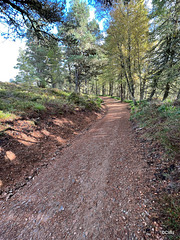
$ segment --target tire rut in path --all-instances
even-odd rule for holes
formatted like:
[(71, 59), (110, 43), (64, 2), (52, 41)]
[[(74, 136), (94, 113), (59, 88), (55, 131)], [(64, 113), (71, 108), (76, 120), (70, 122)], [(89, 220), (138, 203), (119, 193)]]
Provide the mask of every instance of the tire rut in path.
[(134, 139), (129, 121), (129, 112), (126, 105), (109, 98), (104, 98), (108, 108), (108, 112), (104, 118), (98, 121), (84, 134), (79, 136), (73, 141), (72, 145), (65, 149), (56, 157), (56, 161), (46, 169), (43, 169), (38, 176), (26, 186), (15, 194), (11, 199), (6, 202), (1, 202), (1, 208), (0, 217), (1, 221), (0, 228), (0, 240), (22, 240), (71, 239), (83, 240), (84, 239), (118, 240), (127, 239), (144, 239), (143, 231), (145, 222), (148, 217), (144, 215), (147, 202), (144, 194), (146, 186), (147, 176), (147, 171), (144, 159), (139, 155), (135, 145)]

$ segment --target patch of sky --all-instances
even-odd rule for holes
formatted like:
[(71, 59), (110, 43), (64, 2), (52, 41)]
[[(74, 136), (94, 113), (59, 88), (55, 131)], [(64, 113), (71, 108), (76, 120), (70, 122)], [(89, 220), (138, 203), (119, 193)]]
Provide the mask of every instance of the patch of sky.
[[(12, 40), (11, 38), (7, 39), (3, 38), (2, 34), (0, 36), (0, 71), (1, 69), (0, 81), (5, 82), (7, 82), (11, 80), (9, 79), (14, 79), (18, 72), (19, 71), (13, 67), (17, 64), (17, 58), (19, 54), (19, 50), (20, 48), (24, 49), (25, 47), (25, 41), (24, 39), (20, 39)], [(97, 18), (96, 13), (97, 12), (95, 8), (91, 5), (90, 8), (90, 15), (89, 20), (95, 19), (98, 21), (99, 25), (101, 31), (104, 36), (106, 35), (106, 28), (107, 24), (106, 23), (107, 19), (102, 17), (103, 18)], [(151, 11), (152, 7), (152, 0), (145, 0), (145, 4)], [(7, 26), (6, 26), (1, 23), (0, 24), (1, 34), (2, 32), (6, 32), (7, 28)], [(68, 0), (67, 1), (67, 10), (69, 9), (70, 5), (70, 1)], [(55, 27), (52, 32), (56, 34), (57, 32), (57, 28)], [(88, 0), (84, 0), (87, 2), (88, 4)]]
[[(0, 80), (2, 82), (7, 82), (14, 78), (17, 75), (18, 71), (17, 69), (14, 69), (14, 67), (17, 63), (17, 58), (19, 54), (19, 48), (25, 48), (25, 41), (23, 40), (17, 39), (13, 41), (11, 38), (7, 39), (5, 39), (1, 34), (0, 37), (0, 71), (1, 69)], [(7, 27), (2, 24), (0, 24), (0, 27), (1, 31), (6, 31), (6, 29)]]

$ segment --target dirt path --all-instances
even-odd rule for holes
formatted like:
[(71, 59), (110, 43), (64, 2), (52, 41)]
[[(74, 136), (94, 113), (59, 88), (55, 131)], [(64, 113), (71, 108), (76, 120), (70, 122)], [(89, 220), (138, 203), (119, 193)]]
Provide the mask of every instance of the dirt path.
[(122, 104), (109, 98), (104, 98), (108, 108), (108, 114), (92, 126), (88, 132), (77, 137), (69, 147), (62, 150), (61, 154), (56, 157), (56, 161), (45, 169), (22, 189), (21, 189), (10, 199), (6, 202), (1, 202), (1, 208), (0, 217), (1, 221), (0, 228), (0, 240), (32, 240), (66, 239), (70, 240), (75, 239), (79, 240), (88, 239), (114, 240), (131, 239), (146, 239), (143, 232), (146, 227), (147, 217), (146, 206), (148, 203), (145, 197), (146, 188), (146, 184), (148, 180), (146, 164), (143, 158), (138, 154), (138, 150), (135, 146), (135, 142), (129, 121), (129, 114), (126, 104)]

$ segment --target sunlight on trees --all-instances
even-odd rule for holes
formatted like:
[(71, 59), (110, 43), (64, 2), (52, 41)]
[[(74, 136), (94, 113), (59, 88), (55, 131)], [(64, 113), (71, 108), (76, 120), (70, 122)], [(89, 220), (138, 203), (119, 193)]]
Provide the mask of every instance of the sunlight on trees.
[[(170, 97), (175, 99), (180, 97), (179, 64), (179, 23), (178, 18), (179, 8), (179, 4), (178, 0), (168, 1), (153, 0), (151, 13), (148, 13), (144, 0), (112, 1), (89, 1), (89, 6), (86, 1), (75, 0), (68, 3), (68, 9), (62, 0), (59, 5), (49, 1), (42, 1), (41, 5), (36, 6), (32, 6), (32, 1), (14, 6), (12, 1), (3, 1), (0, 6), (1, 20), (2, 21), (4, 12), (6, 16), (3, 21), (12, 26), (14, 32), (27, 38), (26, 49), (19, 52), (18, 62), (16, 68), (20, 70), (14, 82), (19, 83), (25, 83), (29, 85), (36, 85), (40, 87), (56, 87), (65, 90), (94, 94), (110, 95), (120, 97), (122, 101), (125, 99), (132, 99), (135, 104), (139, 100), (158, 98), (164, 100)], [(104, 21), (107, 31), (102, 34), (97, 19)], [(90, 5), (96, 8), (96, 12), (95, 19), (90, 18)], [(48, 30), (54, 25), (59, 32), (52, 37), (52, 32)], [(12, 21), (8, 20), (17, 12), (23, 17), (17, 18)], [(56, 12), (54, 16), (50, 18), (49, 11)], [(25, 23), (27, 30), (26, 32), (21, 22)]]

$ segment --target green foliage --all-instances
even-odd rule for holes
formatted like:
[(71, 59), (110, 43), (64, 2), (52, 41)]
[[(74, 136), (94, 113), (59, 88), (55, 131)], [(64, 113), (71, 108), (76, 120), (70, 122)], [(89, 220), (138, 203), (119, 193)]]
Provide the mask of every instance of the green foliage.
[(153, 0), (152, 3), (153, 8), (149, 16), (143, 1), (128, 1), (128, 4), (124, 5), (124, 1), (121, 1), (113, 6), (113, 10), (111, 12), (111, 19), (103, 47), (106, 55), (106, 64), (101, 75), (99, 77), (103, 95), (109, 91), (108, 95), (113, 95), (121, 96), (121, 99), (128, 98), (136, 100), (137, 99), (141, 100), (146, 99), (152, 100), (154, 96), (164, 100), (169, 97), (175, 99), (180, 97), (179, 59), (179, 45), (180, 33), (178, 25), (179, 1), (175, 0)]
[(99, 109), (100, 107), (101, 109), (101, 103), (102, 105), (103, 101), (100, 97), (95, 96), (97, 97), (94, 97), (92, 98), (96, 103)]
[(165, 103), (159, 102), (152, 102), (143, 101), (138, 104), (138, 106), (135, 106), (131, 105), (131, 119), (136, 119), (140, 125), (142, 127), (146, 129), (149, 136), (153, 139), (155, 139), (159, 141), (164, 147), (167, 153), (170, 154), (174, 155), (179, 150), (180, 128), (180, 106), (176, 105), (176, 107), (172, 101), (164, 102)]
[(11, 118), (12, 119), (13, 119), (17, 117), (15, 115), (8, 112), (4, 113), (3, 111), (0, 111), (0, 119), (4, 119), (3, 120)]
[(133, 101), (131, 100), (125, 99), (124, 102), (127, 103), (132, 103), (133, 105)]
[(34, 103), (33, 108), (35, 111), (45, 111), (46, 109), (46, 107), (39, 103)]
[(14, 114), (18, 115), (31, 114), (33, 113), (40, 114), (48, 111), (48, 114), (55, 114), (67, 112), (73, 112), (76, 107), (83, 110), (97, 110), (100, 108), (101, 100), (97, 97), (91, 97), (87, 95), (82, 95), (74, 93), (67, 92), (57, 89), (47, 88), (29, 87), (22, 85), (18, 85), (6, 83), (0, 83), (0, 119), (10, 118), (8, 117), (14, 118)]
[(90, 84), (101, 71), (101, 67), (102, 63), (101, 58), (102, 53), (99, 41), (103, 37), (100, 33), (98, 22), (94, 19), (91, 21), (89, 20), (90, 12), (89, 6), (86, 2), (78, 0), (70, 2), (70, 6), (64, 19), (59, 25), (58, 28), (59, 42), (51, 37), (47, 38), (46, 41), (37, 37), (36, 33), (34, 33), (33, 29), (29, 28), (27, 32), (27, 36), (26, 49), (19, 52), (18, 62), (15, 68), (19, 69), (19, 72), (14, 81), (16, 83), (24, 83), (29, 86), (35, 85), (44, 88), (48, 87), (59, 88), (79, 92), (81, 90), (85, 93), (90, 93)]
[(68, 98), (68, 100), (72, 102), (72, 101), (77, 104), (79, 104), (81, 102), (81, 98), (79, 93), (76, 93), (74, 92), (70, 94)]
[(153, 42), (153, 46), (150, 52), (150, 72), (152, 81), (150, 83), (152, 89), (149, 99), (150, 97), (150, 101), (157, 90), (163, 91), (163, 101), (168, 97), (169, 93), (173, 92), (177, 94), (177, 89), (179, 89), (179, 53), (180, 55), (179, 48), (179, 37), (180, 33), (178, 25), (179, 8), (179, 4), (177, 0), (168, 0), (164, 1), (158, 0), (153, 0), (153, 7), (152, 11), (151, 16), (153, 20), (154, 27), (151, 36), (151, 41)]
[(54, 87), (58, 84), (62, 83), (61, 70), (60, 72), (61, 64), (61, 58), (62, 56), (61, 49), (58, 44), (58, 42), (50, 38), (47, 43), (37, 38), (33, 31), (29, 29), (27, 32), (27, 36), (26, 49), (19, 52), (18, 62), (15, 68), (20, 69), (15, 81), (17, 83), (25, 83), (28, 85), (36, 85), (42, 88), (48, 86)]
[(51, 35), (51, 28), (47, 24), (53, 24), (62, 21), (62, 18), (64, 6), (65, 1), (60, 1), (56, 2), (49, 0), (39, 0), (33, 1), (35, 0), (21, 1), (8, 1), (2, 0), (0, 6), (0, 20), (3, 24), (7, 24), (9, 27), (6, 33), (1, 33), (10, 37), (14, 37), (18, 36), (22, 37), (26, 36), (25, 31), (26, 27), (29, 26), (29, 28), (33, 29), (36, 35), (40, 38)]
[(94, 100), (91, 96), (91, 98), (87, 95), (83, 94), (85, 95), (81, 95), (78, 93), (74, 93), (74, 92), (69, 95), (68, 99), (70, 102), (74, 102), (76, 104), (81, 108), (85, 110), (92, 110), (90, 111), (94, 110), (96, 111), (100, 108), (101, 100), (100, 98), (94, 98)]
[(112, 98), (117, 100), (121, 100), (120, 97), (113, 96), (109, 96)]
[(67, 88), (75, 87), (74, 91), (79, 92), (83, 88), (87, 90), (83, 92), (88, 92), (89, 83), (99, 74), (102, 63), (101, 58), (101, 50), (100, 45), (97, 40), (99, 40), (101, 37), (99, 26), (95, 19), (91, 21), (89, 21), (90, 12), (88, 4), (86, 2), (78, 0), (74, 0), (71, 4), (64, 23), (59, 28), (59, 34), (62, 38), (64, 51), (65, 52), (64, 59), (65, 59), (64, 63), (68, 70), (68, 81)]
[[(126, 82), (131, 97), (135, 103), (136, 102), (135, 89), (139, 94), (142, 100), (144, 96), (144, 91), (146, 82), (148, 67), (146, 56), (146, 54), (149, 48), (148, 36), (149, 22), (147, 15), (147, 11), (144, 4), (144, 1), (131, 1), (127, 4), (124, 4), (121, 2), (115, 6), (111, 14), (111, 21), (107, 32), (108, 32), (106, 39), (105, 45), (104, 45), (107, 52), (108, 62), (108, 67), (106, 67), (107, 74), (106, 75), (111, 89), (114, 82), (120, 82), (123, 86)], [(112, 95), (112, 89), (109, 94)], [(122, 86), (121, 87), (121, 94), (122, 92)], [(138, 88), (135, 86), (139, 86)]]
[(69, 92), (65, 92), (59, 89), (55, 88), (51, 90), (53, 94), (57, 94), (55, 95), (65, 98), (69, 97), (70, 93)]

